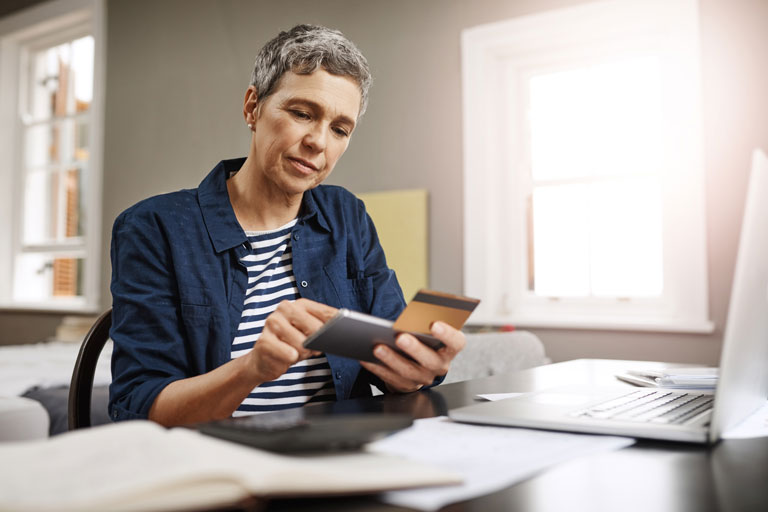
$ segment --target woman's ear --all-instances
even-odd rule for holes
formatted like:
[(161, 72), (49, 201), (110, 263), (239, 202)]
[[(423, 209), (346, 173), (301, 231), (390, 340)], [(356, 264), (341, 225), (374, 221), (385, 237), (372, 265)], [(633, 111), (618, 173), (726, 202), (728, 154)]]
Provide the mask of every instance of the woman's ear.
[(243, 111), (244, 119), (247, 125), (253, 125), (256, 120), (258, 99), (257, 94), (256, 87), (252, 85), (247, 88), (245, 95)]

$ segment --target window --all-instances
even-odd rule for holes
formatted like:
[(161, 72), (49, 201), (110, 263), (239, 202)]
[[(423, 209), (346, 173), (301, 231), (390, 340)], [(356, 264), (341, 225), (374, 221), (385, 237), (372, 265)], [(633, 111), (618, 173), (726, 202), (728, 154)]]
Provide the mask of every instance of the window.
[(463, 58), (465, 175), (465, 293), (484, 298), (473, 320), (486, 323), (512, 323), (523, 326), (710, 332), (707, 303), (704, 191), (700, 131), (696, 0), (626, 0), (595, 3), (534, 15), (465, 30), (462, 41)]
[(0, 25), (0, 59), (3, 95), (0, 106), (0, 132), (5, 140), (0, 161), (0, 171), (4, 184), (6, 210), (2, 222), (3, 252), (0, 256), (0, 270), (6, 277), (0, 285), (0, 303), (3, 307), (54, 310), (91, 311), (98, 309), (100, 236), (101, 128), (103, 69), (98, 58), (103, 55), (100, 17), (103, 10), (99, 1), (63, 0), (45, 4), (4, 19)]

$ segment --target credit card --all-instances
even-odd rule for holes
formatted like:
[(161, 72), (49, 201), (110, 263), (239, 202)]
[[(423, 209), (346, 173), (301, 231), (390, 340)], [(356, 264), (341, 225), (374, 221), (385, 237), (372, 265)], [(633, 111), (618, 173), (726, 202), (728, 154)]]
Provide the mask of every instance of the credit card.
[(429, 334), (431, 324), (436, 321), (441, 321), (457, 329), (461, 328), (477, 306), (480, 300), (462, 296), (422, 289), (416, 294), (394, 323), (393, 328), (398, 331), (403, 331)]

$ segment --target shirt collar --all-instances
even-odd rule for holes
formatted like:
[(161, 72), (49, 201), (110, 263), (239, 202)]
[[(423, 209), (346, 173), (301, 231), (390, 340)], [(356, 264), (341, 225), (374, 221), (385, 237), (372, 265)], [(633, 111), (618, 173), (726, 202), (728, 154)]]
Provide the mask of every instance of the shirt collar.
[[(198, 198), (204, 222), (217, 254), (247, 242), (247, 238), (244, 231), (237, 220), (229, 197), (226, 181), (232, 173), (238, 171), (245, 162), (245, 158), (220, 161), (209, 174), (203, 179), (198, 188)], [(331, 231), (323, 213), (317, 206), (313, 191), (309, 190), (303, 195), (299, 218), (299, 222), (307, 222), (313, 220), (321, 227), (327, 231)]]
[(326, 232), (331, 232), (331, 230), (323, 212), (317, 206), (315, 199), (315, 189), (310, 189), (304, 193), (302, 200), (302, 204), (299, 216), (299, 222), (308, 222), (314, 220), (319, 227), (323, 228)]

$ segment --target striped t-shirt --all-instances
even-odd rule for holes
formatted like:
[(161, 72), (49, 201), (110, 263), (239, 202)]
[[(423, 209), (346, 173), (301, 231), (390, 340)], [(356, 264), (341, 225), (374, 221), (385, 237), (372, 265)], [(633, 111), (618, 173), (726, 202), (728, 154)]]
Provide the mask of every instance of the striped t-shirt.
[[(245, 297), (245, 303), (237, 333), (232, 344), (232, 358), (240, 357), (250, 351), (262, 332), (265, 320), (283, 300), (295, 300), (300, 297), (293, 272), (290, 238), (296, 219), (277, 229), (268, 231), (246, 232), (251, 248), (250, 253), (241, 259), (248, 272), (248, 285)], [(330, 367), (324, 354), (294, 364), (278, 379), (258, 385), (244, 400), (232, 416), (238, 416), (301, 406), (309, 402), (335, 400), (335, 392)]]

